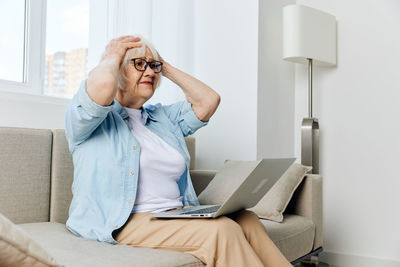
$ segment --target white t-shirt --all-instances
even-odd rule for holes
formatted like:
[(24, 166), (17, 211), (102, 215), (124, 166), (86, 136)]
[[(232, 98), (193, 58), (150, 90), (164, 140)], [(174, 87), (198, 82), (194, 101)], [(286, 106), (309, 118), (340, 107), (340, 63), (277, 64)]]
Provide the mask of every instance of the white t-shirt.
[(142, 121), (141, 109), (125, 108), (129, 116), (129, 121), (132, 127), (132, 132), (139, 143), (141, 147), (139, 163), (139, 169), (138, 186), (136, 198), (132, 213), (147, 212), (158, 212), (183, 206), (182, 199), (177, 182), (180, 177), (186, 168), (185, 158), (175, 149), (169, 145), (160, 137), (145, 127)]

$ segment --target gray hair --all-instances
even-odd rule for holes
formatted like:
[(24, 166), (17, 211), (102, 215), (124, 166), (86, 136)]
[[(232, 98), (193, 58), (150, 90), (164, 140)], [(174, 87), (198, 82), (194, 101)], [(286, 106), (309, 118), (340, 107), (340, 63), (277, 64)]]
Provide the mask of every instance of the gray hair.
[[(137, 48), (132, 48), (127, 50), (122, 63), (119, 70), (118, 84), (118, 88), (123, 89), (121, 90), (126, 90), (126, 84), (128, 79), (125, 74), (125, 70), (126, 70), (130, 62), (129, 61), (134, 55), (137, 56), (144, 56), (147, 48), (150, 50), (153, 56), (154, 60), (159, 60), (159, 56), (156, 50), (150, 41), (149, 41), (142, 36), (138, 35), (134, 35), (137, 37), (140, 37), (140, 43), (142, 43), (142, 46)], [(159, 87), (162, 75), (162, 72), (161, 71), (156, 87), (157, 88)]]

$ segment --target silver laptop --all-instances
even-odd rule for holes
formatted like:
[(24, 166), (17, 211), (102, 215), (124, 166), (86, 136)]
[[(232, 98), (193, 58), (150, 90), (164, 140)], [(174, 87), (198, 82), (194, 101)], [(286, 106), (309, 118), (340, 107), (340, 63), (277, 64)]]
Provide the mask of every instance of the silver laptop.
[[(174, 210), (152, 214), (151, 217), (162, 218), (214, 218), (252, 207), (256, 205), (289, 167), (295, 160), (295, 158), (283, 158), (281, 159), (264, 159), (257, 161), (248, 162), (240, 161), (229, 161), (216, 175), (207, 187), (211, 188), (203, 191), (199, 196), (199, 202), (211, 205), (204, 205), (181, 208)], [(223, 185), (228, 181), (232, 185), (234, 182), (234, 188), (233, 192), (226, 194), (222, 194), (227, 187)], [(218, 199), (218, 195), (230, 195), (227, 199)], [(209, 203), (208, 199), (213, 199), (213, 202), (220, 202), (218, 203)]]

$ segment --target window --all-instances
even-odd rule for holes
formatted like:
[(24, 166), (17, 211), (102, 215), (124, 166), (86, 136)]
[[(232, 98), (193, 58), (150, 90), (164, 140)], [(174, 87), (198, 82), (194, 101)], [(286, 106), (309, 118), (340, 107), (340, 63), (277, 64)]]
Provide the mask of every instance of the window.
[(33, 94), (37, 95), (41, 94), (42, 84), (42, 77), (44, 65), (44, 60), (42, 60), (43, 36), (44, 31), (43, 26), (44, 20), (43, 11), (45, 8), (45, 0), (0, 0), (0, 47), (0, 67), (1, 71), (0, 84), (0, 90), (3, 91)]
[[(25, 46), (25, 0), (2, 0), (0, 3), (0, 31), (2, 36), (0, 39), (0, 79), (18, 82), (24, 82), (24, 68), (25, 64), (24, 60)], [(14, 25), (11, 28), (10, 25)]]
[(69, 99), (78, 90), (81, 80), (87, 77), (88, 36), (89, 20), (89, 0), (48, 0), (0, 0), (0, 91), (24, 93), (38, 95), (56, 96)]
[(66, 97), (72, 97), (78, 89), (81, 81), (87, 77), (88, 36), (89, 24), (89, 0), (71, 0), (67, 1), (47, 1), (46, 42), (45, 71), (44, 69), (44, 94), (48, 95)]

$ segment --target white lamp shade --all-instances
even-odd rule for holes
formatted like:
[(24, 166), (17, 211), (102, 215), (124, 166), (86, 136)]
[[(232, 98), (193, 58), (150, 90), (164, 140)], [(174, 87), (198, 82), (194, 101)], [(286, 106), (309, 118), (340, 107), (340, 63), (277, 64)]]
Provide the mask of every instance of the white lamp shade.
[(301, 63), (307, 63), (309, 59), (313, 59), (313, 64), (323, 66), (336, 66), (336, 19), (333, 15), (320, 11), (316, 9), (300, 5), (288, 5), (283, 8), (283, 59), (294, 62)]

